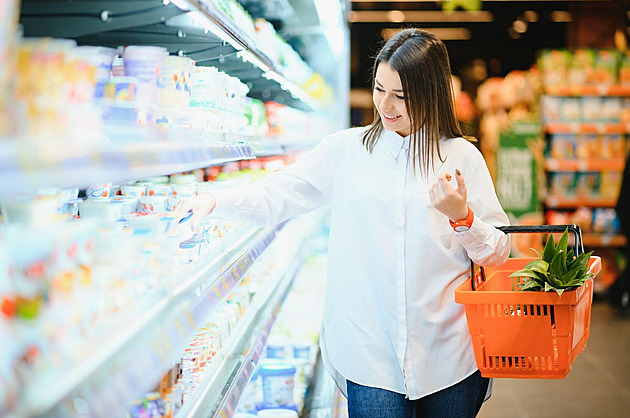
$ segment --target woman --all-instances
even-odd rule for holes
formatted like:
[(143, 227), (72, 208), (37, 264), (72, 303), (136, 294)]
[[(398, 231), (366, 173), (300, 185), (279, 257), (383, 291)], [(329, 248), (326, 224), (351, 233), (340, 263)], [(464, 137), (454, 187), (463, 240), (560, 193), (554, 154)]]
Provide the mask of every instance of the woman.
[(475, 417), (487, 392), (489, 380), (479, 376), (462, 305), (454, 303), (454, 289), (468, 277), (470, 258), (480, 265), (502, 264), (509, 254), (509, 238), (494, 227), (509, 222), (498, 201), (488, 170), (479, 151), (462, 136), (454, 110), (449, 61), (445, 45), (429, 32), (407, 28), (388, 41), (375, 59), (373, 82), (374, 121), (370, 126), (345, 130), (325, 137), (310, 153), (289, 168), (237, 190), (223, 190), (183, 200), (176, 210), (193, 210), (196, 221), (209, 214), (271, 225), (330, 203), (331, 209), (328, 274), (324, 326), (320, 340), (324, 364), (348, 399), (350, 417)]

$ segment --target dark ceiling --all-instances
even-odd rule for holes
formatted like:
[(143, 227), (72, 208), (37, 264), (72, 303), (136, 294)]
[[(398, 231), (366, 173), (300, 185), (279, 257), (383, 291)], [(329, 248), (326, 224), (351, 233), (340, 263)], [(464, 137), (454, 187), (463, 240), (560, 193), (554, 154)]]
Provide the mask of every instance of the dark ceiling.
[[(622, 27), (627, 37), (629, 1), (483, 1), (481, 10), (492, 12), (494, 21), (477, 23), (417, 22), (392, 23), (380, 21), (350, 24), (351, 41), (352, 69), (351, 88), (369, 88), (372, 59), (382, 42), (381, 33), (384, 28), (420, 27), (426, 29), (455, 27), (468, 29), (471, 37), (467, 40), (444, 40), (449, 51), (453, 73), (460, 75), (466, 85), (472, 82), (470, 75), (474, 62), (482, 62), (486, 66), (488, 76), (503, 76), (514, 69), (529, 69), (535, 62), (537, 52), (544, 48), (560, 48), (578, 46), (606, 47), (613, 45), (615, 26)], [(356, 2), (351, 3), (354, 12), (371, 11), (442, 11), (442, 2), (425, 1), (417, 2)], [(513, 29), (514, 20), (528, 21), (527, 17), (537, 20), (527, 22), (526, 31), (520, 34)], [(570, 16), (570, 22), (557, 22), (558, 16), (557, 11), (568, 12), (559, 16)]]

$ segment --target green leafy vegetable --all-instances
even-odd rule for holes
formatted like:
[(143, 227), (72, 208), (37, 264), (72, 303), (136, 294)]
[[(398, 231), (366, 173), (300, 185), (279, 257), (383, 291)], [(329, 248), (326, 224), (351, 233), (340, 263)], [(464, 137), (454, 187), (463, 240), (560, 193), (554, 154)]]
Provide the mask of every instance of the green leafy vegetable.
[(581, 254), (575, 258), (573, 249), (568, 251), (568, 229), (566, 229), (555, 246), (551, 233), (541, 254), (537, 252), (539, 259), (531, 261), (522, 269), (511, 274), (510, 277), (523, 277), (523, 282), (518, 285), (522, 291), (555, 291), (560, 295), (564, 292), (584, 285), (587, 280), (593, 277), (592, 273), (587, 273), (588, 262), (593, 252)]

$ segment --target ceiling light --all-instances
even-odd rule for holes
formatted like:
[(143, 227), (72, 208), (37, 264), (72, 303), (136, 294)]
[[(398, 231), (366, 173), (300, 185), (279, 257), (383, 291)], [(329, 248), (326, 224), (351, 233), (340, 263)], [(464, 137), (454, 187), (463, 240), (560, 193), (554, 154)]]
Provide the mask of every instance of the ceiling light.
[(551, 13), (551, 17), (552, 21), (557, 22), (570, 22), (572, 21), (570, 12), (564, 11), (554, 11), (552, 12)]
[[(468, 40), (472, 38), (471, 31), (467, 28), (456, 27), (454, 28), (422, 28), (425, 30), (432, 33), (442, 40)], [(402, 29), (398, 28), (386, 28), (381, 31), (381, 35), (384, 39), (388, 39), (392, 37)]]
[(521, 20), (517, 20), (513, 22), (512, 26), (515, 32), (522, 34), (526, 32), (527, 30), (527, 24), (525, 21)]
[(532, 10), (528, 10), (523, 12), (524, 19), (529, 22), (537, 22), (539, 18), (537, 12)]
[[(479, 12), (463, 11), (443, 12), (441, 11), (404, 11), (405, 22), (415, 22), (419, 23), (430, 22), (493, 22), (494, 16), (490, 11), (477, 11)], [(391, 20), (390, 11), (351, 11), (349, 18), (349, 22), (356, 23), (383, 22), (397, 22)]]
[(388, 12), (388, 20), (391, 22), (404, 22), (406, 17), (405, 15), (406, 14), (399, 10), (393, 10)]

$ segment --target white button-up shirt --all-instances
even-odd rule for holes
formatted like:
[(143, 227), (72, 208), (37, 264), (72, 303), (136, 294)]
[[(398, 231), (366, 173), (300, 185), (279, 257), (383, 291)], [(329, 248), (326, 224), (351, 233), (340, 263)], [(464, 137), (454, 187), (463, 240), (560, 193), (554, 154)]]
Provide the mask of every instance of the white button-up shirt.
[[(215, 215), (250, 221), (259, 224), (274, 224), (330, 203), (331, 209), (328, 268), (324, 327), (320, 341), (324, 361), (328, 370), (345, 393), (345, 378), (362, 385), (381, 388), (403, 394), (413, 400), (456, 384), (477, 370), (463, 306), (454, 302), (454, 289), (470, 276), (470, 259), (481, 265), (495, 265), (504, 262), (509, 254), (509, 238), (493, 226), (508, 225), (508, 219), (498, 201), (485, 161), (475, 146), (463, 138), (443, 139), (440, 144), (443, 163), (436, 158), (434, 168), (425, 179), (415, 173), (408, 159), (408, 139), (388, 130), (383, 132), (371, 154), (367, 152), (361, 141), (365, 128), (353, 128), (325, 137), (319, 145), (289, 168), (266, 177), (256, 183), (233, 190), (220, 190), (215, 193), (217, 201)], [(468, 191), (468, 205), (475, 214), (470, 231), (456, 233), (449, 224), (448, 218), (431, 205), (428, 190), (442, 171), (453, 175), (452, 184), (456, 189), (455, 168), (464, 175)]]

